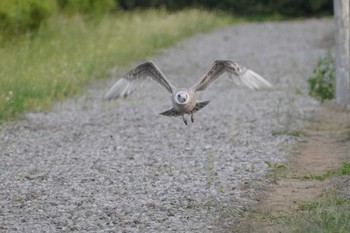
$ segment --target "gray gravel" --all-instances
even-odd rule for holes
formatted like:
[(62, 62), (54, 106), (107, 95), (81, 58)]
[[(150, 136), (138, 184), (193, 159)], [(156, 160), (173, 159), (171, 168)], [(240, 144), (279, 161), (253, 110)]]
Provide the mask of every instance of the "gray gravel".
[(292, 130), (303, 126), (320, 104), (308, 97), (306, 79), (311, 73), (318, 58), (326, 53), (327, 38), (332, 32), (333, 24), (330, 19), (288, 22), (262, 23), (248, 23), (226, 27), (208, 34), (197, 35), (152, 58), (174, 84), (180, 86), (190, 86), (204, 74), (215, 59), (228, 59), (236, 61), (258, 72), (276, 87), (272, 90), (255, 92), (247, 89), (236, 87), (226, 79), (217, 82), (201, 96), (202, 100), (212, 99), (208, 106), (196, 114), (194, 124), (184, 125), (181, 118), (167, 118), (157, 114), (170, 107), (170, 98), (162, 88), (151, 82), (145, 84), (143, 89), (125, 100), (104, 103), (101, 99), (112, 83), (130, 67), (113, 71), (115, 77), (91, 84), (81, 96), (56, 104), (49, 112), (27, 113), (24, 119), (6, 124), (0, 133), (0, 232), (200, 232), (216, 232), (235, 231), (245, 210), (256, 203), (262, 190), (270, 184), (265, 176), (269, 170), (264, 161), (275, 163), (283, 162), (290, 151), (290, 147), (298, 138), (288, 135)]

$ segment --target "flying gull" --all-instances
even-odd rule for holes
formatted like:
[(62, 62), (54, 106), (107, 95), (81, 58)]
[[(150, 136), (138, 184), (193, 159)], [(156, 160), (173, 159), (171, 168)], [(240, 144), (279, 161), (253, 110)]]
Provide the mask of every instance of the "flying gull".
[(185, 114), (191, 115), (191, 122), (194, 123), (194, 113), (195, 113), (207, 105), (210, 101), (204, 101), (200, 102), (196, 100), (196, 92), (204, 91), (225, 72), (228, 74), (229, 79), (233, 81), (236, 85), (245, 86), (251, 89), (269, 88), (273, 87), (269, 82), (253, 71), (235, 62), (227, 60), (215, 60), (207, 73), (196, 84), (189, 88), (178, 88), (169, 82), (165, 76), (157, 66), (151, 61), (147, 61), (137, 66), (119, 79), (109, 90), (104, 97), (105, 100), (110, 100), (120, 98), (120, 97), (125, 98), (131, 94), (140, 87), (143, 82), (149, 77), (166, 89), (171, 94), (172, 108), (160, 113), (162, 115), (172, 117), (182, 116), (183, 121), (187, 126), (187, 119), (185, 118)]

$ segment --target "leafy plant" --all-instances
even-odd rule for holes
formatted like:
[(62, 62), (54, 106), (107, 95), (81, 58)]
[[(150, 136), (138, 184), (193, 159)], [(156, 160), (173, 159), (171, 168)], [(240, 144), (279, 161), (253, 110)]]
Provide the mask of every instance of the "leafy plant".
[(309, 93), (310, 95), (315, 97), (321, 101), (322, 102), (325, 100), (330, 100), (334, 98), (335, 94), (335, 71), (334, 60), (331, 54), (329, 53), (324, 57), (319, 59), (315, 69), (314, 68), (313, 76), (312, 76), (308, 79), (309, 87)]
[(9, 34), (11, 35), (24, 33), (38, 29), (42, 22), (50, 16), (55, 10), (56, 6), (56, 2), (53, 0), (30, 0), (24, 1), (4, 0), (0, 0), (0, 34)]
[(269, 161), (264, 161), (264, 162), (268, 167), (273, 169), (274, 170), (278, 170), (276, 171), (281, 170), (285, 170), (287, 168), (286, 165), (279, 163), (273, 163)]

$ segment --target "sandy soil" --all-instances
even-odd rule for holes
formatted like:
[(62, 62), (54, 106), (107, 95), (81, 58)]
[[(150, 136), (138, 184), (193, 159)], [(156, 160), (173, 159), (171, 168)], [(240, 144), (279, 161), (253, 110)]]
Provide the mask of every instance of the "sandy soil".
[[(264, 194), (258, 206), (259, 211), (275, 217), (282, 216), (291, 216), (300, 210), (300, 204), (305, 201), (311, 201), (319, 199), (325, 191), (330, 189), (334, 189), (341, 195), (350, 196), (349, 176), (335, 177), (323, 180), (307, 179), (300, 179), (303, 177), (310, 177), (310, 175), (321, 175), (329, 171), (339, 168), (342, 163), (350, 161), (350, 112), (345, 110), (340, 109), (333, 104), (323, 106), (314, 117), (312, 122), (303, 130), (303, 140), (295, 145), (295, 151), (287, 163), (288, 170), (279, 178), (269, 191)], [(267, 232), (271, 233), (280, 232), (289, 232), (288, 226), (279, 225), (274, 221), (267, 221), (262, 224), (249, 221), (245, 224), (250, 224), (254, 232)], [(259, 230), (256, 229), (259, 224)]]

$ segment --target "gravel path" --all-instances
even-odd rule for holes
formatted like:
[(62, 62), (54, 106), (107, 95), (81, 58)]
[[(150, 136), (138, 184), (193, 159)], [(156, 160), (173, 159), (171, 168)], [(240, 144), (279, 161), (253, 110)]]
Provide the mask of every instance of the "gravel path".
[(327, 41), (323, 39), (331, 34), (333, 26), (331, 19), (288, 22), (266, 23), (249, 23), (231, 26), (208, 34), (197, 35), (152, 58), (174, 84), (180, 86), (190, 86), (204, 74), (215, 59), (232, 59), (258, 72), (275, 86), (274, 90), (256, 92), (234, 86), (226, 79), (217, 82), (201, 96), (202, 100), (212, 99), (211, 103), (196, 115), (194, 124), (184, 125), (181, 118), (172, 119), (157, 114), (170, 107), (170, 99), (165, 91), (152, 82), (146, 83), (143, 90), (136, 93), (126, 100), (103, 103), (101, 97), (119, 75), (124, 73), (127, 69), (115, 71), (117, 76), (90, 86), (83, 95), (57, 104), (48, 112), (30, 113), (22, 120), (7, 124), (0, 133), (0, 232), (171, 232), (217, 232), (234, 231), (244, 210), (255, 203), (261, 192), (269, 183), (264, 177), (268, 169), (264, 161), (276, 163), (284, 161), (291, 145), (297, 139), (285, 133), (304, 125), (306, 120), (318, 107), (318, 103), (307, 96), (307, 85), (305, 81), (310, 74), (319, 57), (325, 54)]

